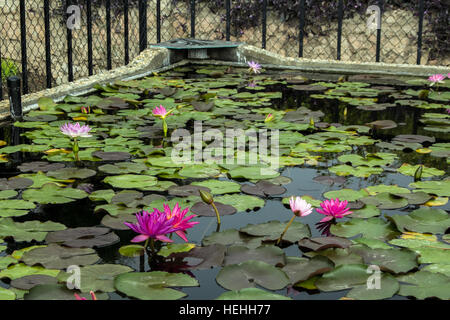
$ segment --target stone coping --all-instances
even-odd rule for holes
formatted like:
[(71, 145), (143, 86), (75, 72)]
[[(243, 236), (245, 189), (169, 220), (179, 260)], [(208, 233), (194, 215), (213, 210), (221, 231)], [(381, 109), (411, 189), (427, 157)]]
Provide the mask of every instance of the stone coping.
[[(339, 74), (368, 74), (418, 77), (427, 77), (433, 74), (440, 73), (446, 74), (450, 72), (450, 67), (416, 65), (373, 63), (361, 63), (327, 60), (320, 60), (300, 58), (289, 58), (251, 45), (241, 44), (234, 52), (234, 56), (224, 57), (228, 61), (206, 60), (208, 61), (183, 60), (174, 64), (170, 65), (170, 50), (163, 48), (151, 47), (140, 53), (130, 64), (105, 72), (101, 73), (52, 88), (22, 96), (23, 111), (24, 113), (37, 108), (38, 99), (45, 96), (51, 98), (57, 103), (69, 94), (74, 96), (86, 94), (92, 91), (95, 84), (103, 85), (119, 80), (130, 80), (144, 77), (154, 72), (161, 72), (190, 63), (201, 64), (211, 63), (215, 64), (237, 66), (247, 66), (247, 62), (253, 60), (261, 64), (267, 69), (293, 70), (318, 73)], [(9, 116), (9, 99), (4, 99), (0, 104), (0, 120), (6, 120)]]

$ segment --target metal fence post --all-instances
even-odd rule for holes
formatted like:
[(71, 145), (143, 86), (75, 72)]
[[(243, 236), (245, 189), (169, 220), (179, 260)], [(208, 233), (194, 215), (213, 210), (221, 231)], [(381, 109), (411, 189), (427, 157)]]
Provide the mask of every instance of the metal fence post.
[(157, 29), (157, 43), (160, 43), (161, 41), (161, 5), (160, 0), (157, 0), (156, 5), (156, 11)]
[(191, 32), (190, 36), (191, 38), (195, 38), (195, 31), (196, 13), (196, 5), (195, 0), (190, 0), (190, 5), (191, 23)]
[[(70, 28), (66, 26), (67, 32), (67, 51), (68, 71), (68, 81), (71, 82), (73, 81), (73, 60), (72, 35), (72, 31)], [(71, 0), (66, 0), (65, 12), (66, 20), (67, 22), (69, 17), (68, 14), (67, 10), (68, 8), (71, 4)]]
[(147, 48), (147, 0), (139, 0), (139, 51), (141, 52)]
[(106, 0), (105, 11), (106, 9), (106, 27), (107, 47), (107, 69), (110, 70), (112, 69), (112, 58), (111, 45), (112, 47), (111, 38), (111, 0)]
[(299, 19), (300, 20), (299, 27), (299, 57), (303, 57), (304, 34), (305, 18), (305, 0), (300, 0), (300, 4), (299, 8), (300, 12)]
[(262, 48), (265, 49), (266, 49), (266, 40), (267, 34), (266, 36), (267, 30), (267, 0), (263, 0), (262, 15)]
[(19, 77), (15, 76), (12, 76), (7, 79), (8, 92), (9, 92), (10, 111), (11, 115), (14, 120), (22, 120), (23, 115), (21, 99), (21, 92), (20, 87), (21, 87), (20, 83), (21, 81)]
[(378, 0), (378, 5), (380, 9), (379, 25), (377, 29), (377, 33), (376, 50), (376, 62), (380, 62), (381, 43), (381, 36), (382, 24), (382, 20), (384, 1), (382, 0)]
[(93, 75), (93, 49), (92, 28), (92, 14), (91, 1), (87, 1), (87, 8), (86, 6), (87, 14), (87, 31), (88, 51), (88, 70), (89, 76)]
[(123, 0), (124, 4), (124, 53), (124, 63), (126, 66), (129, 62), (129, 11), (128, 0)]
[(337, 60), (341, 60), (341, 54), (342, 38), (342, 34), (343, 14), (343, 0), (339, 0), (338, 7), (338, 26), (337, 45)]
[(417, 64), (419, 65), (421, 64), (422, 52), (422, 40), (423, 30), (424, 10), (424, 2), (423, 0), (419, 0), (419, 20), (418, 31), (417, 50)]
[(226, 37), (226, 41), (230, 41), (231, 31), (231, 0), (226, 0)]
[(26, 15), (25, 0), (20, 0), (20, 5), (19, 3), (20, 9), (20, 27), (21, 49), (21, 56), (22, 70), (23, 88), (23, 93), (26, 94), (29, 92), (28, 83), (27, 57), (27, 52), (26, 29)]
[(50, 29), (50, 11), (49, 0), (44, 0), (44, 10), (45, 38), (45, 43), (46, 65), (46, 87), (51, 89), (52, 85), (52, 81), (51, 60), (51, 50)]
[(1, 44), (2, 44), (0, 40), (0, 101), (4, 100), (3, 99), (3, 75), (1, 71), (2, 56), (1, 53)]

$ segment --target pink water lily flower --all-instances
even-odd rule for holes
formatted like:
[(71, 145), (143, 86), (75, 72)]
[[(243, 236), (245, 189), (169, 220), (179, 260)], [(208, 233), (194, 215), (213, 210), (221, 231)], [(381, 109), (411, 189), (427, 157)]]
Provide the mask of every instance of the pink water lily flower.
[(262, 69), (261, 65), (256, 62), (252, 61), (250, 61), (249, 63), (248, 61), (249, 71), (250, 72), (256, 73), (254, 74), (260, 73), (261, 67)]
[(303, 217), (308, 215), (312, 213), (312, 208), (311, 204), (310, 204), (300, 197), (291, 197), (289, 201), (290, 207), (292, 211), (296, 216)]
[(92, 128), (91, 128), (87, 125), (79, 126), (81, 125), (77, 122), (76, 124), (68, 123), (65, 124), (60, 127), (60, 131), (64, 134), (69, 136), (73, 138), (84, 137), (89, 137), (93, 136), (89, 134)]
[(273, 114), (269, 113), (266, 117), (264, 121), (265, 122), (269, 122), (273, 120), (274, 120), (274, 118)]
[[(78, 300), (88, 300), (85, 298), (80, 296), (76, 293), (74, 293), (74, 295), (77, 301)], [(92, 298), (92, 300), (97, 300), (95, 293), (92, 291), (90, 291), (90, 294)]]
[(442, 83), (445, 78), (445, 76), (441, 74), (437, 74), (430, 76), (427, 80), (431, 82), (430, 86), (432, 86), (437, 83)]
[(200, 222), (188, 222), (197, 215), (191, 215), (185, 219), (186, 214), (189, 212), (189, 208), (182, 210), (177, 202), (172, 211), (168, 205), (164, 204), (164, 213), (168, 219), (174, 219), (172, 226), (176, 229), (175, 233), (186, 242), (188, 241), (185, 235), (187, 229), (191, 228)]
[(323, 209), (316, 209), (317, 212), (321, 214), (326, 215), (326, 217), (319, 221), (322, 222), (326, 222), (336, 218), (343, 218), (343, 217), (352, 213), (348, 207), (347, 209), (348, 201), (344, 200), (345, 201), (339, 201), (339, 199), (330, 199), (332, 200), (327, 200), (323, 201), (320, 205)]
[(165, 119), (171, 112), (172, 114), (173, 109), (168, 111), (166, 110), (164, 106), (160, 105), (159, 107), (154, 107), (156, 108), (152, 110), (152, 112), (155, 117), (159, 117), (163, 119)]
[(174, 242), (165, 235), (179, 230), (174, 227), (173, 225), (175, 217), (168, 219), (165, 213), (156, 210), (152, 213), (145, 211), (138, 213), (136, 213), (137, 223), (133, 224), (125, 222), (125, 226), (126, 225), (135, 232), (139, 234), (139, 235), (135, 237), (130, 241), (135, 243), (145, 241), (151, 238), (165, 242)]

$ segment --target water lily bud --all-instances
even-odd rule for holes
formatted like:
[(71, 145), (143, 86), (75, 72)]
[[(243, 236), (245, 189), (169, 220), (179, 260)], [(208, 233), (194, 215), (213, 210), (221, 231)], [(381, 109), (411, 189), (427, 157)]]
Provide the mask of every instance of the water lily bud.
[(414, 181), (416, 182), (421, 180), (423, 169), (423, 165), (419, 165), (419, 166), (414, 175)]
[(199, 190), (200, 195), (203, 201), (208, 204), (212, 204), (214, 202), (213, 197), (209, 192), (201, 190)]
[(264, 121), (265, 122), (267, 123), (268, 122), (272, 121), (274, 118), (273, 114), (269, 113), (266, 117)]

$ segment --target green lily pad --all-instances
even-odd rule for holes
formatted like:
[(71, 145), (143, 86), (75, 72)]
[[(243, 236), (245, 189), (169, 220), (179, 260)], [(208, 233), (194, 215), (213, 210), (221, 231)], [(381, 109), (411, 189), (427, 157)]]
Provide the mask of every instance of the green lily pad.
[(352, 288), (357, 285), (366, 284), (369, 276), (370, 276), (367, 272), (367, 266), (360, 264), (346, 264), (338, 266), (333, 270), (325, 274), (319, 279), (315, 283), (316, 287), (321, 291), (329, 292), (330, 291), (336, 291), (348, 289)]
[(256, 248), (260, 246), (263, 238), (264, 237), (252, 236), (240, 232), (234, 229), (229, 229), (224, 231), (218, 232), (213, 232), (211, 235), (204, 237), (202, 242), (204, 246), (208, 246), (214, 244), (221, 244), (225, 246), (232, 245), (241, 245), (245, 246), (249, 248)]
[[(250, 224), (245, 227), (241, 228), (240, 231), (249, 235), (254, 236), (263, 237), (263, 241), (277, 241), (287, 226), (287, 222), (285, 223), (278, 221), (270, 221), (270, 222), (254, 225)], [(286, 241), (292, 243), (299, 241), (301, 239), (310, 237), (311, 233), (308, 226), (296, 221), (294, 221), (291, 225), (286, 233), (283, 237), (283, 241)]]
[(265, 204), (264, 200), (254, 196), (246, 195), (233, 194), (231, 195), (226, 195), (215, 197), (214, 200), (223, 204), (229, 205), (237, 209), (238, 212), (249, 210), (254, 210), (257, 208), (263, 208)]
[(292, 298), (284, 296), (270, 292), (257, 288), (243, 288), (245, 289), (238, 290), (228, 291), (220, 295), (216, 300), (236, 300), (240, 301), (249, 300), (292, 300)]
[(414, 273), (405, 275), (397, 278), (398, 281), (402, 282), (398, 294), (404, 296), (412, 296), (418, 299), (424, 299), (434, 297), (441, 299), (446, 300), (450, 299), (450, 290), (448, 290), (450, 283), (450, 278), (442, 274), (438, 273), (434, 273), (426, 271), (421, 271)]
[(15, 222), (10, 218), (0, 218), (0, 238), (5, 238), (12, 237), (16, 241), (30, 241), (34, 240), (39, 241), (43, 241), (49, 231), (63, 230), (67, 228), (62, 224), (49, 221), (45, 222), (35, 221), (29, 221), (21, 223), (19, 222)]
[(209, 188), (211, 193), (214, 195), (217, 195), (231, 193), (235, 193), (240, 192), (240, 184), (237, 183), (232, 181), (216, 180), (204, 180), (206, 181), (197, 182), (193, 182), (192, 185), (204, 187)]
[(118, 188), (129, 189), (135, 189), (133, 188), (143, 189), (157, 185), (157, 180), (154, 176), (141, 175), (137, 175), (127, 174), (125, 175), (111, 176), (104, 179), (103, 182), (107, 183), (114, 187)]
[(322, 195), (328, 199), (338, 199), (342, 201), (346, 200), (349, 201), (355, 201), (359, 199), (368, 195), (368, 194), (364, 189), (357, 191), (358, 190), (346, 189), (343, 189), (339, 190), (329, 191)]
[(390, 298), (398, 292), (400, 286), (397, 280), (392, 276), (388, 274), (383, 274), (380, 279), (380, 285), (379, 289), (375, 288), (372, 289), (367, 286), (367, 284), (354, 286), (347, 295), (346, 297), (357, 300), (379, 300), (386, 299)]
[(396, 225), (399, 230), (404, 231), (410, 231), (423, 233), (444, 234), (449, 227), (450, 229), (450, 218), (447, 212), (441, 209), (437, 209), (425, 207), (415, 210), (407, 215), (393, 215), (389, 217)]
[[(80, 288), (77, 288), (82, 292), (98, 291), (105, 292), (115, 292), (114, 284), (114, 280), (118, 275), (126, 273), (133, 271), (133, 269), (127, 266), (116, 264), (99, 264), (95, 265), (91, 265), (80, 268)], [(58, 280), (61, 282), (66, 282), (73, 274), (62, 271), (58, 276)]]
[(67, 203), (82, 199), (87, 197), (89, 195), (84, 191), (79, 189), (71, 188), (61, 188), (53, 184), (46, 184), (40, 189), (29, 189), (24, 191), (22, 195), (23, 199), (36, 202), (42, 204), (60, 204)]
[(216, 278), (217, 283), (228, 290), (237, 290), (254, 287), (257, 285), (270, 290), (280, 290), (290, 283), (288, 276), (281, 270), (271, 265), (261, 261), (250, 260), (243, 263), (225, 266), (222, 270), (220, 270)]
[(392, 224), (381, 219), (377, 218), (363, 219), (353, 218), (349, 220), (349, 221), (332, 225), (330, 229), (331, 233), (337, 236), (344, 237), (351, 237), (355, 236), (360, 235), (365, 238), (372, 238), (382, 240), (389, 240), (395, 238), (399, 233)]
[(199, 285), (197, 280), (185, 274), (177, 273), (171, 273), (159, 271), (154, 271), (152, 272), (135, 272), (122, 274), (116, 277), (114, 281), (115, 288), (119, 291), (131, 297), (132, 297), (144, 300), (177, 300), (187, 295), (180, 291), (169, 288), (170, 287), (191, 287)]
[(232, 246), (228, 248), (225, 256), (224, 265), (237, 264), (249, 260), (253, 260), (262, 261), (275, 266), (283, 266), (286, 264), (284, 251), (278, 247), (270, 245), (266, 245), (253, 249), (248, 248), (244, 246)]
[(313, 277), (330, 271), (334, 269), (334, 263), (329, 259), (327, 257), (318, 255), (311, 259), (299, 258), (289, 258), (286, 266), (284, 266), (282, 270), (287, 274), (290, 280), (291, 284), (295, 285), (296, 284), (307, 280)]

